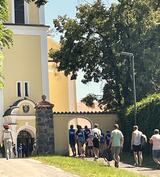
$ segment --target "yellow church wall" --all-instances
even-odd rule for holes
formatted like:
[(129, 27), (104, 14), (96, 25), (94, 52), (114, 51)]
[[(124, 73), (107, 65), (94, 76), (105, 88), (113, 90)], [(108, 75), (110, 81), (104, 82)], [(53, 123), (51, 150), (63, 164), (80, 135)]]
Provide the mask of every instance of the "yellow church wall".
[(4, 63), (4, 110), (5, 110), (17, 100), (18, 100), (24, 97), (23, 95), (21, 96), (23, 97), (17, 97), (16, 88), (16, 82), (18, 81), (22, 81), (22, 92), (23, 94), (24, 89), (24, 81), (28, 81), (29, 83), (29, 97), (33, 99), (33, 101), (37, 101), (41, 100), (42, 90), (41, 68), (41, 59), (40, 61), (41, 47), (40, 36), (22, 35), (14, 35), (13, 39), (14, 43), (12, 47), (9, 49), (5, 49), (4, 52), (4, 58), (5, 56)]
[[(73, 120), (77, 118), (81, 118), (85, 120), (88, 120), (91, 124), (91, 128), (93, 128), (93, 126), (96, 122), (97, 123), (99, 124), (99, 128), (102, 129), (103, 132), (105, 132), (108, 130), (112, 131), (114, 127), (114, 124), (117, 123), (118, 119), (118, 116), (115, 114), (106, 114), (100, 113), (96, 114), (92, 113), (94, 114), (55, 114), (54, 117), (54, 129), (55, 147), (55, 153), (61, 155), (68, 155), (69, 151), (69, 141), (68, 132), (71, 120), (73, 124)], [(75, 126), (74, 128), (76, 128)]]
[[(58, 112), (65, 111), (69, 111), (69, 99), (68, 77), (64, 76), (64, 73), (62, 72), (57, 72), (56, 68), (56, 64), (51, 62), (49, 62), (49, 86), (50, 102), (54, 103), (54, 111)], [(58, 43), (54, 41), (51, 37), (48, 37), (48, 49), (49, 51), (52, 47), (54, 50), (58, 50), (60, 46), (59, 45)], [(47, 58), (50, 60), (51, 60), (51, 58)]]
[(22, 127), (26, 125), (26, 123), (27, 121), (27, 125), (30, 126), (34, 127), (35, 129), (35, 120), (28, 120), (26, 116), (26, 120), (16, 120), (16, 128), (17, 130)]
[(54, 104), (54, 111), (69, 111), (69, 105), (68, 88), (68, 78), (63, 75), (65, 74), (58, 72), (56, 72), (54, 68), (54, 63), (49, 63), (49, 88), (50, 98), (50, 102)]
[(33, 2), (29, 4), (29, 24), (39, 24), (39, 8), (37, 8), (35, 4)]

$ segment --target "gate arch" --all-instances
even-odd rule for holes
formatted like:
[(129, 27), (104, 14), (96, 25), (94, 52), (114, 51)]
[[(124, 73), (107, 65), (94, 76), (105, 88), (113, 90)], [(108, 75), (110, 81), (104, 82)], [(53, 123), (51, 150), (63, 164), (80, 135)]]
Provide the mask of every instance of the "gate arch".
[(93, 126), (93, 124), (91, 120), (85, 117), (83, 117), (79, 116), (81, 117), (76, 117), (70, 120), (69, 120), (68, 124), (68, 128), (71, 126), (69, 125), (74, 125), (74, 129), (75, 127), (76, 129), (77, 125), (81, 125), (83, 129), (86, 124), (88, 127), (88, 128), (92, 128)]

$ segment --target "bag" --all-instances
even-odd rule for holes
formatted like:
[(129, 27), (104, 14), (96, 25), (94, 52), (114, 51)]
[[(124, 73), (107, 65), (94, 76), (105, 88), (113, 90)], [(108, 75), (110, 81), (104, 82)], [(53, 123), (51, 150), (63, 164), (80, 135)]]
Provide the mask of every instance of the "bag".
[(113, 157), (110, 149), (106, 149), (104, 150), (102, 155), (105, 161), (112, 161), (113, 159)]
[(141, 145), (144, 146), (147, 144), (147, 138), (145, 134), (142, 134), (141, 137)]

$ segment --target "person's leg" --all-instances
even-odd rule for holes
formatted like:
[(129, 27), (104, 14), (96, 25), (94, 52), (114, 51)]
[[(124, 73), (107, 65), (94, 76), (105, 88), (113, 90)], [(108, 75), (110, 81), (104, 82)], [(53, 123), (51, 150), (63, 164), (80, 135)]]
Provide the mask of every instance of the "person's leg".
[(7, 160), (9, 159), (8, 146), (7, 148), (8, 144), (7, 146), (7, 140), (4, 140), (4, 144), (5, 152), (5, 156)]
[(12, 142), (10, 141), (8, 141), (8, 146), (9, 154), (9, 158), (12, 158)]
[(117, 167), (118, 169), (120, 160), (120, 155), (121, 147), (116, 147), (115, 150), (115, 167)]
[(134, 156), (134, 157), (135, 164), (133, 165), (138, 165), (138, 156), (137, 152), (133, 152)]
[(157, 165), (159, 168), (160, 162), (158, 159), (158, 150), (153, 150), (152, 153), (153, 159), (154, 161)]
[(143, 158), (142, 151), (140, 151), (138, 152), (139, 160), (139, 165), (142, 166), (143, 160)]

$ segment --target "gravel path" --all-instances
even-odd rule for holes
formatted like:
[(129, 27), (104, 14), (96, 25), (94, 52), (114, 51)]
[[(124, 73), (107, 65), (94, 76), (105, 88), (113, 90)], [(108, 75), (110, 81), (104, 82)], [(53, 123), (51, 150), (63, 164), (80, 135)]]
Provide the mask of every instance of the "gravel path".
[[(153, 168), (140, 167), (136, 167), (132, 165), (127, 164), (120, 162), (119, 168), (122, 169), (134, 172), (134, 173), (138, 173), (143, 175), (147, 177), (160, 177), (160, 170), (152, 169)], [(98, 161), (107, 165), (103, 158), (101, 158), (96, 161)], [(114, 161), (110, 162), (110, 164), (113, 168), (114, 166)], [(85, 159), (88, 160), (93, 160), (93, 158), (88, 158), (90, 159)]]
[(62, 170), (53, 166), (49, 166), (41, 163), (41, 162), (35, 160), (29, 159), (12, 159), (8, 160), (0, 158), (0, 177), (77, 177), (79, 176), (66, 172), (65, 172)]

